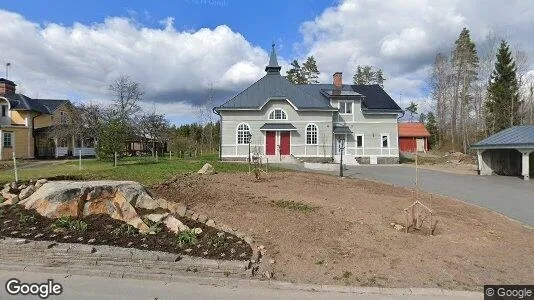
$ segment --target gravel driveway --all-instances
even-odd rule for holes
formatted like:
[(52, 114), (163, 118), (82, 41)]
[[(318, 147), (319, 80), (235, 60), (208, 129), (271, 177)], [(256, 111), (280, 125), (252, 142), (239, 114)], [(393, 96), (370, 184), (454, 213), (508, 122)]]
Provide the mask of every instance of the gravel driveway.
[[(457, 199), (496, 211), (509, 217), (534, 227), (534, 180), (526, 181), (518, 177), (465, 175), (426, 169), (419, 169), (419, 184), (422, 190), (446, 196)], [(362, 165), (358, 166), (348, 166), (343, 174), (348, 177), (375, 180), (410, 188), (414, 186), (415, 179), (415, 167), (407, 165)], [(337, 175), (339, 172), (315, 171), (296, 165), (278, 165), (290, 169), (309, 172), (316, 172)]]
[[(422, 190), (447, 196), (485, 207), (527, 224), (534, 226), (534, 180), (528, 181), (516, 177), (494, 176), (462, 175), (424, 169), (419, 169), (419, 184)], [(352, 177), (377, 180), (400, 186), (409, 187), (414, 186), (415, 168), (411, 166), (349, 166), (344, 175)]]

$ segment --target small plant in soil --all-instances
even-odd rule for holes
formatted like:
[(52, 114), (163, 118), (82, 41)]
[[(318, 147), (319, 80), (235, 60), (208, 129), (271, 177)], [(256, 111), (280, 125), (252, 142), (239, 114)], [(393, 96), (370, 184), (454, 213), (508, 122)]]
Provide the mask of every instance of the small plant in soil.
[(346, 279), (350, 278), (352, 275), (352, 273), (350, 271), (344, 271), (343, 275), (341, 276), (345, 279)]
[(124, 235), (125, 236), (130, 236), (134, 235), (138, 233), (138, 229), (126, 223), (124, 223), (112, 230), (112, 233), (116, 236)]
[(62, 228), (64, 229), (68, 229), (70, 226), (72, 220), (70, 216), (63, 216), (57, 219), (56, 219), (52, 225), (53, 228), (56, 229)]
[(88, 224), (85, 222), (81, 220), (73, 219), (72, 217), (68, 216), (64, 216), (55, 220), (51, 227), (56, 230), (58, 229), (62, 230), (67, 230), (75, 232), (79, 234), (84, 234), (87, 230)]
[(32, 215), (28, 215), (21, 213), (19, 213), (19, 223), (25, 225), (27, 225), (35, 223), (35, 217)]
[(70, 225), (70, 229), (77, 233), (82, 234), (86, 232), (87, 230), (88, 224), (85, 222), (81, 220), (73, 220)]
[(320, 260), (315, 263), (317, 265), (323, 265), (324, 264), (324, 260)]
[(193, 245), (197, 242), (197, 238), (196, 233), (192, 230), (186, 230), (179, 233), (177, 238), (180, 246), (189, 245)]
[(215, 248), (217, 248), (221, 247), (225, 245), (225, 238), (222, 236), (218, 236), (211, 239), (210, 244), (211, 245)]
[(273, 205), (278, 206), (276, 207), (284, 208), (292, 210), (295, 210), (306, 213), (314, 211), (318, 208), (317, 207), (311, 206), (306, 204), (293, 201), (282, 200), (278, 200), (276, 201), (272, 201)]
[(149, 226), (149, 230), (148, 231), (153, 234), (157, 234), (161, 232), (164, 229), (163, 224), (160, 220), (160, 222), (156, 222), (152, 221), (147, 218), (143, 218), (143, 222)]

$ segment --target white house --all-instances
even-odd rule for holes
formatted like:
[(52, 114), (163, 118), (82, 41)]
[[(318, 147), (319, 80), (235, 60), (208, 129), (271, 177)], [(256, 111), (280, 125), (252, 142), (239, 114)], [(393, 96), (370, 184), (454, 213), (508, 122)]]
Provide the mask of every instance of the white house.
[(338, 161), (343, 147), (344, 160), (348, 163), (397, 163), (399, 158), (397, 118), (403, 111), (391, 97), (378, 85), (348, 85), (342, 83), (342, 72), (333, 74), (333, 84), (293, 84), (281, 76), (274, 45), (265, 76), (214, 110), (220, 117), (221, 124), (220, 159), (225, 160), (247, 160), (249, 153), (249, 146), (252, 152), (270, 158), (270, 161), (283, 160), (293, 157), (311, 161)]

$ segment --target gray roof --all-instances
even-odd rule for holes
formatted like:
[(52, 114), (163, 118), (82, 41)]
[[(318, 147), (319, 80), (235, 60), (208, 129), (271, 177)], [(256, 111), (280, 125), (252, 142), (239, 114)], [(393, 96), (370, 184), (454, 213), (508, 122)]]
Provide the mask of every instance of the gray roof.
[(290, 123), (266, 123), (260, 127), (260, 130), (297, 130), (295, 126)]
[(17, 85), (12, 81), (5, 78), (0, 78), (0, 83), (5, 83), (15, 86)]
[(478, 149), (487, 149), (510, 148), (534, 148), (534, 125), (522, 125), (508, 128), (486, 138), (479, 142), (475, 144), (471, 145), (471, 148)]
[(68, 100), (42, 99), (33, 99), (26, 96), (22, 94), (16, 94), (8, 93), (6, 94), (0, 94), (0, 97), (6, 98), (9, 102), (12, 110), (27, 110), (34, 111), (46, 114), (52, 114), (60, 105), (71, 102)]
[(337, 126), (335, 127), (334, 128), (333, 133), (338, 134), (348, 134), (352, 133), (352, 132), (349, 127), (345, 126)]
[(269, 62), (265, 69), (267, 74), (246, 89), (218, 107), (214, 107), (215, 111), (230, 110), (259, 110), (270, 100), (287, 100), (298, 110), (317, 110), (338, 111), (330, 105), (330, 98), (357, 99), (361, 99), (362, 103), (362, 111), (366, 112), (383, 113), (399, 113), (403, 111), (391, 97), (378, 85), (342, 85), (341, 89), (335, 89), (333, 84), (307, 84), (297, 85), (290, 82), (280, 74), (280, 67), (277, 61), (276, 53), (273, 45)]
[[(391, 112), (401, 112), (403, 111), (393, 99), (378, 85), (354, 85), (342, 84), (341, 95), (345, 94), (349, 96), (355, 95), (354, 93), (361, 95), (362, 107), (362, 111)], [(302, 85), (298, 85), (300, 88), (313, 95), (324, 93), (334, 90), (333, 84), (304, 84)], [(329, 94), (335, 94), (335, 92), (329, 92)]]
[(322, 96), (313, 96), (297, 86), (293, 84), (279, 74), (275, 73), (267, 73), (266, 75), (243, 91), (220, 106), (215, 110), (240, 109), (260, 109), (269, 99), (288, 99), (298, 109), (331, 110), (335, 110)]

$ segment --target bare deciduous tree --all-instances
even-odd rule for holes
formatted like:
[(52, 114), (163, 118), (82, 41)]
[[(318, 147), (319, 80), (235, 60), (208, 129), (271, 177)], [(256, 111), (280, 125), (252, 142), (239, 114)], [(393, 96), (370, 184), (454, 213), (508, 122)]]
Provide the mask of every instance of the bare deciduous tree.
[(121, 75), (109, 86), (109, 90), (113, 92), (114, 96), (113, 103), (110, 108), (113, 117), (121, 122), (127, 123), (141, 110), (139, 103), (143, 97), (144, 93), (139, 83), (134, 81), (127, 75)]

